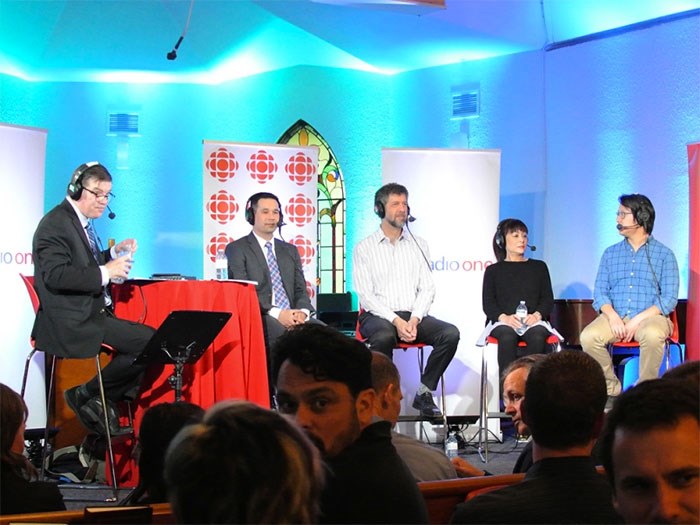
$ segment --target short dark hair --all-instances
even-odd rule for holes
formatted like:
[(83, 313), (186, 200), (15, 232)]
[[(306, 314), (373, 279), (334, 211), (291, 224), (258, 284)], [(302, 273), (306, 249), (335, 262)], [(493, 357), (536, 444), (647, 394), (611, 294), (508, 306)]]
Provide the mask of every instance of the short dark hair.
[(408, 198), (409, 193), (406, 187), (397, 183), (387, 183), (377, 190), (375, 194), (374, 205), (375, 213), (383, 218), (388, 200), (390, 195), (404, 195)]
[(503, 261), (506, 256), (506, 249), (505, 238), (507, 234), (520, 231), (528, 233), (528, 229), (525, 223), (519, 219), (512, 218), (508, 218), (499, 222), (492, 242), (492, 247), (497, 261)]
[(700, 360), (693, 360), (691, 361), (686, 361), (676, 366), (669, 369), (663, 374), (663, 378), (685, 380), (689, 381), (696, 386), (700, 385)]
[(293, 327), (278, 338), (272, 352), (275, 357), (273, 371), (274, 382), (277, 383), (279, 372), (283, 363), (288, 360), (304, 372), (311, 375), (318, 381), (336, 381), (346, 385), (355, 399), (361, 391), (372, 388), (371, 367), (371, 354), (369, 349), (361, 342), (325, 325), (307, 323)]
[(642, 382), (624, 392), (618, 397), (611, 410), (607, 415), (605, 424), (600, 440), (600, 452), (603, 466), (614, 488), (614, 467), (612, 453), (616, 430), (622, 428), (638, 432), (645, 432), (657, 428), (671, 428), (678, 424), (681, 417), (688, 416), (700, 421), (700, 401), (696, 384), (684, 379), (662, 378)]
[(655, 210), (649, 198), (641, 194), (623, 194), (618, 199), (620, 204), (630, 209), (637, 224), (644, 227), (646, 233), (651, 234), (653, 230), (655, 219)]
[(524, 368), (528, 370), (528, 373), (537, 362), (545, 358), (546, 354), (535, 353), (537, 354), (529, 354), (516, 359), (509, 364), (502, 373), (500, 380), (502, 385), (507, 376), (514, 371), (518, 369)]
[(557, 450), (588, 444), (595, 436), (595, 429), (602, 416), (607, 398), (606, 383), (601, 367), (592, 357), (581, 351), (565, 350), (560, 352), (549, 354), (533, 366), (528, 376), (522, 408), (523, 420), (531, 430), (533, 439), (538, 445)]
[(371, 352), (372, 357), (371, 368), (372, 380), (373, 388), (378, 392), (386, 388), (388, 384), (393, 383), (400, 388), (400, 375), (398, 369), (391, 359), (383, 353), (376, 351)]

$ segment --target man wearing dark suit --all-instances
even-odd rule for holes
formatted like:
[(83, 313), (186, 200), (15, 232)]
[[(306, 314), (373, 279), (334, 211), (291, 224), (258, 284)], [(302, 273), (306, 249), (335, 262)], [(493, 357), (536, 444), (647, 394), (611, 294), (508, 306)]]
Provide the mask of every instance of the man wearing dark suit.
[[(132, 364), (134, 359), (145, 347), (154, 331), (151, 327), (115, 318), (111, 310), (111, 300), (105, 291), (111, 279), (126, 279), (132, 263), (131, 255), (115, 256), (119, 251), (128, 251), (133, 254), (137, 247), (135, 239), (128, 239), (107, 250), (101, 250), (91, 222), (103, 214), (111, 197), (112, 179), (110, 173), (99, 163), (93, 162), (82, 165), (75, 170), (68, 186), (66, 199), (46, 214), (39, 223), (33, 238), (34, 285), (41, 301), (32, 332), (37, 348), (60, 357), (75, 358), (87, 358), (97, 355), (103, 342), (115, 349), (116, 353), (102, 373), (108, 404), (136, 396), (144, 368)], [(67, 390), (64, 395), (69, 406), (84, 426), (99, 433), (104, 433), (102, 406), (99, 395), (98, 377), (95, 377), (86, 383)], [(121, 434), (115, 406), (107, 406), (112, 434)]]
[(591, 451), (602, 427), (607, 396), (605, 379), (601, 368), (593, 358), (580, 351), (564, 351), (550, 354), (534, 364), (528, 375), (521, 409), (523, 420), (531, 431), (533, 443), (533, 464), (526, 473), (525, 480), (518, 484), (484, 494), (457, 506), (451, 523), (497, 523), (501, 524), (564, 523), (622, 523), (613, 507), (611, 487), (603, 475), (597, 472)]
[[(280, 201), (273, 193), (262, 192), (252, 195), (246, 204), (245, 218), (253, 228), (250, 234), (229, 244), (226, 248), (226, 255), (228, 260), (229, 278), (257, 281), (256, 290), (261, 310), (268, 354), (278, 337), (291, 327), (309, 321), (313, 308), (308, 295), (300, 257), (297, 248), (292, 244), (273, 238), (274, 231), (283, 223)], [(276, 263), (282, 287), (276, 289), (273, 280)]]

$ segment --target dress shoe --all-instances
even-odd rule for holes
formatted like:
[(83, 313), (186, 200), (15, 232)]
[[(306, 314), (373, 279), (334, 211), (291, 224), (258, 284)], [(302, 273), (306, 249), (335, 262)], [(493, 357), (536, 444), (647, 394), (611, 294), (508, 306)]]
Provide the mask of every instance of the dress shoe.
[(431, 418), (441, 418), (442, 414), (440, 410), (436, 405), (430, 392), (426, 392), (422, 394), (417, 393), (412, 404), (413, 408), (417, 409), (422, 417)]
[(80, 385), (64, 391), (64, 398), (69, 407), (76, 415), (82, 425), (89, 430), (94, 431), (94, 422), (90, 417), (86, 417), (82, 412), (82, 408), (91, 400), (91, 397), (87, 391), (85, 385)]
[[(81, 416), (91, 423), (87, 428), (100, 435), (105, 436), (106, 434), (102, 403), (100, 397), (96, 396), (89, 400), (81, 409)], [(132, 433), (131, 427), (120, 427), (118, 412), (115, 406), (108, 400), (107, 403), (107, 411), (110, 433), (112, 437), (121, 436)]]

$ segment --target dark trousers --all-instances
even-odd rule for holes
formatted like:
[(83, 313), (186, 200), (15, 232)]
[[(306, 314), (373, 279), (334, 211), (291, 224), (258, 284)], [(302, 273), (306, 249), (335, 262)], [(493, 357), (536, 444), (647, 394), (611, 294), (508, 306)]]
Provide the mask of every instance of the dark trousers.
[[(106, 399), (116, 402), (135, 398), (138, 393), (142, 378), (147, 365), (134, 365), (133, 362), (136, 358), (145, 348), (155, 331), (152, 327), (145, 325), (108, 316), (105, 320), (105, 332), (104, 343), (114, 348), (115, 352), (110, 361), (102, 370)], [(86, 383), (88, 393), (92, 396), (97, 396), (99, 392), (99, 384), (97, 375)]]
[[(430, 316), (425, 316), (418, 325), (415, 343), (424, 343), (433, 347), (428, 359), (421, 381), (425, 386), (434, 391), (437, 387), (438, 381), (450, 363), (456, 351), (460, 337), (459, 330), (453, 325)], [(393, 350), (399, 342), (397, 331), (391, 322), (367, 312), (363, 312), (359, 318), (360, 328), (360, 333), (372, 351), (378, 351), (392, 358)], [(398, 316), (407, 321), (412, 313), (404, 311), (395, 312)]]
[[(492, 330), (490, 335), (498, 340), (498, 360), (500, 373), (502, 374), (509, 364), (518, 358), (527, 355), (542, 353), (546, 353), (551, 350), (546, 341), (550, 333), (544, 326), (536, 326), (529, 329), (521, 336), (516, 333), (514, 329), (508, 326), (499, 326)], [(518, 347), (518, 342), (522, 340), (528, 345), (524, 347)]]

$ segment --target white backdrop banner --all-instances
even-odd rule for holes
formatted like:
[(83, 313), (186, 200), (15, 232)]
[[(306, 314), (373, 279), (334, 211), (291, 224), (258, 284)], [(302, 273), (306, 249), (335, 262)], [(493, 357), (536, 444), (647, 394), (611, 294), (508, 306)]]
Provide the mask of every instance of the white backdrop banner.
[[(0, 222), (3, 226), (0, 248), (0, 288), (3, 292), (3, 299), (0, 305), (0, 315), (3, 321), (3, 347), (0, 353), (0, 381), (19, 392), (26, 358), (30, 350), (29, 340), (34, 318), (34, 312), (25, 286), (20, 278), (20, 274), (33, 275), (32, 239), (35, 228), (43, 215), (44, 205), (45, 152), (47, 130), (16, 126), (0, 123), (0, 191), (2, 198), (0, 209)], [(36, 358), (32, 364), (26, 398), (29, 409), (28, 427), (43, 427), (45, 422), (43, 355)]]
[(227, 244), (250, 233), (252, 227), (245, 219), (245, 207), (249, 196), (259, 192), (269, 192), (275, 194), (280, 200), (285, 225), (277, 235), (296, 246), (300, 254), (308, 291), (314, 305), (316, 304), (317, 228), (317, 170), (319, 150), (315, 145), (306, 147), (272, 144), (253, 144), (209, 141), (205, 140), (203, 144), (203, 197), (204, 279), (214, 278), (216, 254), (220, 250), (224, 250)]
[[(459, 327), (461, 337), (457, 353), (445, 375), (447, 415), (477, 415), (479, 411), (481, 364), (481, 350), (475, 344), (485, 325), (485, 315), (482, 308), (482, 281), (485, 267), (495, 261), (492, 249), (492, 238), (498, 222), (500, 179), (500, 150), (424, 149), (383, 149), (382, 154), (382, 174), (384, 183), (395, 182), (405, 185), (408, 189), (411, 213), (417, 220), (409, 226), (416, 236), (423, 237), (429, 244), (432, 273), (436, 286), (436, 296), (430, 314)], [(415, 356), (409, 350), (404, 356), (394, 351), (394, 359), (402, 374), (402, 385), (406, 398), (403, 413), (411, 413), (410, 404), (419, 381)], [(497, 372), (496, 354), (490, 356), (489, 365), (492, 390)], [(498, 387), (495, 381), (495, 395), (490, 395), (491, 407), (497, 407)]]

